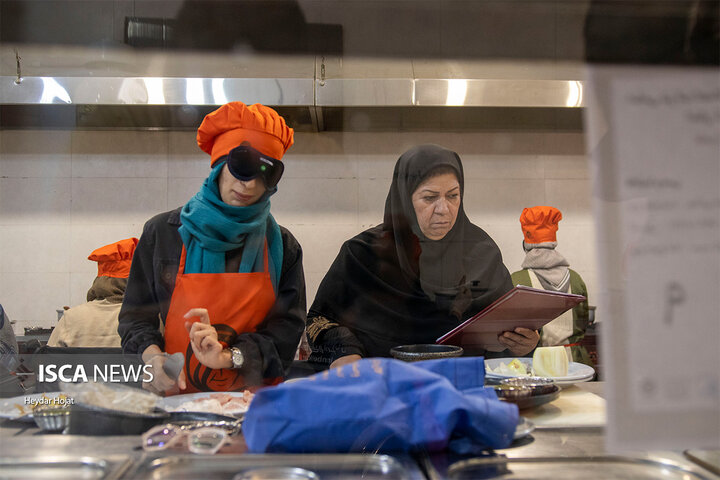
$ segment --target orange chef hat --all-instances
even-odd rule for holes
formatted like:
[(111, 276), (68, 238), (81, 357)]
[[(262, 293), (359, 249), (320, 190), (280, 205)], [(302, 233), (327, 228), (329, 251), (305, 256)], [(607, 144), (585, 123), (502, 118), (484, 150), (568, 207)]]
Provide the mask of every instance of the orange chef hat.
[(534, 206), (536, 207), (526, 208), (522, 212), (520, 218), (521, 227), (524, 235), (524, 240), (526, 244), (536, 244), (546, 242), (555, 242), (559, 222), (562, 218), (562, 214), (557, 208), (549, 206)]
[(88, 257), (89, 260), (98, 262), (98, 276), (105, 276), (117, 278), (128, 278), (132, 259), (138, 239), (133, 237), (116, 242), (99, 248), (93, 251)]
[(248, 106), (241, 102), (230, 102), (220, 107), (206, 116), (198, 129), (197, 138), (197, 143), (202, 150), (211, 155), (211, 165), (234, 148), (246, 141), (254, 148), (271, 157), (280, 160), (286, 151), (293, 143), (293, 129), (287, 126), (284, 119), (274, 110), (261, 104), (255, 104)]

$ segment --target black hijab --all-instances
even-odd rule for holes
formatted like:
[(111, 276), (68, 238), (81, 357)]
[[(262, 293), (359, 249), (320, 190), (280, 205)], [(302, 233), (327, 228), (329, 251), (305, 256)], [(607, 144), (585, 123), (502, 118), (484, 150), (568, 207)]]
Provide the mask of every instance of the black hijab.
[[(410, 149), (398, 159), (386, 203), (383, 223), (345, 242), (329, 271), (321, 283), (310, 311), (309, 317), (322, 316), (349, 329), (363, 345), (365, 356), (388, 356), (390, 347), (401, 344), (430, 343), (491, 303), (512, 288), (509, 272), (503, 264), (499, 248), (487, 234), (468, 220), (463, 208), (464, 176), (461, 160), (456, 153), (436, 145), (420, 145)], [(438, 169), (454, 171), (460, 184), (461, 200), (455, 224), (445, 237), (439, 240), (430, 240), (423, 235), (418, 224), (411, 198), (412, 194), (424, 180), (433, 176)]]

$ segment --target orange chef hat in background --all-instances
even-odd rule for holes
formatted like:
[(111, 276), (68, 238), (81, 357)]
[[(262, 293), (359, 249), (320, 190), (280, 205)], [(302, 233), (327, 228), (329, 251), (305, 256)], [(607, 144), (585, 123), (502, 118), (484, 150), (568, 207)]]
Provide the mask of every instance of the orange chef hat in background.
[(98, 262), (98, 276), (104, 276), (118, 278), (128, 278), (132, 259), (138, 239), (133, 237), (116, 242), (99, 248), (93, 251), (88, 257), (89, 260)]
[(254, 148), (275, 159), (280, 160), (289, 147), (293, 144), (293, 129), (287, 126), (284, 119), (274, 110), (261, 104), (246, 105), (241, 102), (230, 102), (220, 107), (206, 116), (198, 129), (197, 138), (197, 143), (202, 150), (211, 155), (211, 166), (221, 157), (227, 155), (229, 151), (246, 141)]
[(534, 206), (536, 207), (526, 208), (522, 211), (520, 218), (521, 227), (524, 235), (524, 240), (526, 244), (537, 244), (545, 242), (555, 242), (559, 222), (562, 218), (562, 214), (557, 208), (549, 206)]

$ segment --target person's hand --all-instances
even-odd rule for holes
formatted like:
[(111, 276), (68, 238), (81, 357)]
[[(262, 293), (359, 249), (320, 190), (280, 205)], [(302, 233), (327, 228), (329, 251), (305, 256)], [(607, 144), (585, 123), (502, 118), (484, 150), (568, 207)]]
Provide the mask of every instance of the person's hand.
[(181, 371), (177, 379), (170, 378), (164, 371), (163, 366), (167, 360), (167, 355), (156, 345), (151, 345), (144, 350), (142, 357), (145, 364), (150, 366), (150, 372), (153, 378), (151, 382), (142, 381), (142, 388), (160, 396), (166, 393), (173, 394), (178, 393), (180, 389), (186, 389), (186, 379), (184, 370)]
[[(184, 316), (187, 320), (185, 323), (185, 327), (188, 332), (192, 348), (195, 356), (200, 363), (212, 369), (231, 368), (233, 365), (230, 351), (223, 348), (223, 346), (218, 340), (217, 330), (211, 325), (209, 315), (207, 310), (203, 308), (192, 308)], [(189, 320), (195, 317), (199, 320), (194, 321)]]
[(361, 355), (354, 354), (343, 356), (337, 359), (330, 364), (330, 368), (335, 368), (340, 367), (344, 365), (353, 363), (362, 359)]
[(537, 344), (540, 337), (538, 331), (520, 327), (519, 327), (512, 331), (507, 331), (498, 336), (498, 341), (510, 351), (514, 356), (524, 356), (533, 350)]

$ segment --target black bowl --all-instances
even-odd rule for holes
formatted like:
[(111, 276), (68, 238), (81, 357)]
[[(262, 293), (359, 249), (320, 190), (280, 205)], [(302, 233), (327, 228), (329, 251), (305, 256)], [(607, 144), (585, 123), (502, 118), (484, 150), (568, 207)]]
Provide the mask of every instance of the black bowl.
[(457, 357), (463, 355), (463, 350), (460, 346), (431, 344), (415, 344), (413, 345), (404, 345), (391, 348), (390, 352), (391, 356), (399, 360), (410, 362), (424, 360)]
[[(520, 410), (536, 407), (550, 402), (558, 398), (560, 393), (558, 387), (555, 385), (556, 390), (550, 393), (544, 394), (525, 396), (514, 396), (507, 390), (496, 390), (499, 399), (502, 401), (516, 404)], [(519, 387), (510, 387), (514, 389)]]
[(167, 412), (135, 413), (82, 404), (76, 402), (71, 409), (68, 430), (69, 434), (92, 435), (138, 435), (159, 424), (166, 423), (170, 416)]

